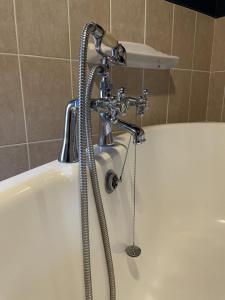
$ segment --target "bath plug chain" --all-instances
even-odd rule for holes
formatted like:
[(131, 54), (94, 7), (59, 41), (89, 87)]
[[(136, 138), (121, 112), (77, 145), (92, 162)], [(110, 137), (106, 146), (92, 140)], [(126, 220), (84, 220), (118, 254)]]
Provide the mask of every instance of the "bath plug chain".
[(122, 168), (120, 178), (119, 176), (119, 181), (122, 182), (122, 178), (124, 171), (125, 166), (127, 159), (130, 145), (131, 141), (131, 134), (129, 140), (126, 153), (124, 161)]
[(136, 213), (136, 145), (135, 143), (134, 159), (134, 178), (133, 195), (133, 246), (135, 243), (135, 229)]
[(126, 247), (126, 251), (127, 255), (134, 258), (139, 256), (141, 253), (141, 248), (136, 245), (135, 242), (135, 234), (136, 216), (136, 164), (137, 156), (136, 149), (136, 145), (135, 143), (134, 156), (134, 177), (133, 194), (133, 226), (132, 230), (133, 238), (133, 244)]

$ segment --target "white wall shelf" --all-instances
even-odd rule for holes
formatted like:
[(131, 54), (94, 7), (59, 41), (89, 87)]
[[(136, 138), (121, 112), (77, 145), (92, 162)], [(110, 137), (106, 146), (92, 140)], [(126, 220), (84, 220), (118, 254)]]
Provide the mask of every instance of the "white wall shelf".
[[(121, 42), (126, 49), (127, 53), (127, 67), (139, 68), (150, 69), (169, 69), (173, 68), (177, 65), (179, 61), (179, 57), (166, 54), (156, 50), (150, 46), (138, 43), (122, 41)], [(89, 45), (88, 58), (88, 62), (91, 64), (97, 64), (100, 60), (100, 56), (96, 53), (94, 45), (90, 43)], [(109, 47), (104, 46), (103, 45), (102, 50), (110, 55), (111, 51)]]

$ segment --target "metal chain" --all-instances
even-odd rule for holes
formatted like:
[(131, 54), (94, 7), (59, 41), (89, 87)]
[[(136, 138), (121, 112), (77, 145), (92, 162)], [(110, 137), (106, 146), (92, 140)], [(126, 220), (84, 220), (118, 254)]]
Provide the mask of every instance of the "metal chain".
[(133, 245), (135, 245), (135, 230), (136, 214), (136, 159), (137, 161), (136, 154), (136, 145), (135, 143), (134, 156), (134, 174), (133, 191)]
[[(134, 168), (133, 191), (133, 224), (132, 233), (133, 241), (133, 245), (135, 245), (135, 230), (136, 212), (136, 159), (137, 161), (136, 154), (136, 144), (134, 144)], [(130, 136), (124, 161), (122, 168), (120, 178), (119, 176), (119, 181), (122, 182), (122, 177), (124, 172), (125, 166), (127, 159), (130, 145), (131, 141), (131, 136)]]
[(132, 240), (133, 238), (132, 244), (127, 246), (125, 250), (128, 256), (133, 257), (133, 258), (138, 257), (141, 253), (141, 249), (140, 247), (136, 245), (135, 240), (136, 219), (136, 176), (137, 158), (137, 154), (136, 143), (134, 146), (134, 162), (133, 187), (133, 213), (132, 236)]
[(130, 136), (128, 144), (126, 153), (124, 161), (122, 168), (120, 178), (119, 176), (119, 181), (122, 182), (122, 178), (124, 171), (125, 166), (127, 159), (130, 145), (131, 141), (131, 136)]

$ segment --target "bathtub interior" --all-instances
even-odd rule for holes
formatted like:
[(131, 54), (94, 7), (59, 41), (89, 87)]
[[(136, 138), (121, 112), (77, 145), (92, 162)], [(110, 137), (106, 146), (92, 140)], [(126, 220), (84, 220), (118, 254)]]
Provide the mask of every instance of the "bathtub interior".
[[(136, 229), (135, 241), (142, 250), (141, 256), (135, 259), (127, 256), (124, 250), (132, 241), (134, 145), (130, 150), (122, 184), (111, 194), (105, 193), (104, 180), (106, 172), (111, 168), (119, 175), (125, 154), (125, 147), (121, 145), (97, 154), (97, 164), (112, 249), (116, 279), (118, 299), (175, 300), (224, 299), (225, 255), (225, 204), (224, 200), (225, 188), (223, 175), (225, 167), (225, 126), (221, 124), (200, 124), (163, 125), (145, 128), (147, 141), (137, 147), (137, 184)], [(0, 299), (19, 300), (84, 299), (83, 286), (80, 215), (78, 165), (66, 165), (53, 162), (0, 183)], [(91, 254), (94, 295), (96, 299), (108, 299), (108, 286), (102, 244), (93, 197), (89, 190)], [(128, 144), (128, 134), (118, 138), (118, 142), (124, 145)]]

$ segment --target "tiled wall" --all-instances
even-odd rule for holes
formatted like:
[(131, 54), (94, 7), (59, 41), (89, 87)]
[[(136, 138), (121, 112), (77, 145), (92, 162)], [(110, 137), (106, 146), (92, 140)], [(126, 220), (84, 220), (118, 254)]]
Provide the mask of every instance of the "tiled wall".
[[(56, 0), (0, 0), (0, 179), (6, 178), (44, 163), (57, 157), (61, 140), (64, 116), (64, 108), (67, 101), (77, 94), (76, 79), (80, 31), (85, 22), (92, 20), (99, 22), (104, 28), (111, 30), (118, 39), (149, 44), (162, 51), (180, 56), (180, 62), (176, 69), (170, 71), (155, 71), (147, 70), (114, 68), (112, 74), (115, 85), (115, 89), (121, 86), (126, 86), (128, 94), (139, 95), (144, 87), (149, 89), (151, 94), (151, 105), (143, 120), (142, 125), (206, 120), (209, 79), (211, 76), (211, 86), (218, 86), (224, 73), (218, 71), (221, 66), (216, 55), (224, 48), (218, 36), (223, 29), (224, 21), (216, 21), (215, 30), (212, 72), (210, 77), (210, 71), (214, 26), (214, 19), (187, 9), (183, 8), (162, 0)], [(221, 110), (221, 98), (209, 96), (208, 115), (209, 120), (216, 114), (214, 110)], [(97, 137), (99, 125), (98, 117), (94, 115), (94, 137)], [(136, 120), (135, 111), (131, 111), (126, 119), (136, 122), (142, 122)], [(223, 56), (223, 68), (225, 62)]]
[(225, 17), (215, 20), (214, 29), (214, 38), (213, 45), (212, 60), (210, 78), (209, 97), (208, 101), (207, 120), (210, 121), (225, 121), (225, 111), (224, 107), (225, 95)]

